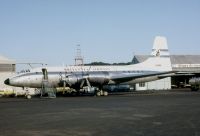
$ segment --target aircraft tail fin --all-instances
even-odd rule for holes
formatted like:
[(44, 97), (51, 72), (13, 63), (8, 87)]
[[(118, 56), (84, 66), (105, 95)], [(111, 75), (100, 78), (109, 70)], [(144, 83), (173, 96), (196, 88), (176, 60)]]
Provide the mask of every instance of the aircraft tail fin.
[(157, 36), (156, 37), (154, 40), (154, 42), (151, 54), (152, 57), (169, 57), (170, 54), (169, 53), (167, 42), (166, 38), (165, 37)]
[(172, 71), (170, 56), (169, 52), (166, 38), (161, 36), (156, 36), (156, 38), (155, 38), (153, 46), (152, 51), (148, 59), (145, 61), (141, 63), (140, 62), (138, 66), (143, 68), (144, 70), (161, 71)]

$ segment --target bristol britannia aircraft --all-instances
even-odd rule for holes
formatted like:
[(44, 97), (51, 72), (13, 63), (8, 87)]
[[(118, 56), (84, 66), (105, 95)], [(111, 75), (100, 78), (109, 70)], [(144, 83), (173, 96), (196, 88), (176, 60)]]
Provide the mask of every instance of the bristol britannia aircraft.
[(141, 63), (128, 65), (123, 65), (113, 66), (109, 65), (101, 66), (82, 66), (50, 67), (46, 66), (46, 67), (33, 68), (28, 72), (19, 74), (13, 77), (6, 79), (4, 83), (8, 85), (19, 87), (38, 88), (42, 88), (42, 83), (44, 79), (48, 79), (48, 81), (54, 88), (61, 87), (68, 87), (72, 88), (78, 92), (84, 87), (88, 87), (88, 93), (93, 93), (97, 95), (107, 95), (107, 92), (102, 90), (104, 85), (117, 84), (133, 84), (152, 81), (161, 79), (169, 76), (174, 73), (172, 70), (170, 58), (167, 43), (166, 37), (157, 36), (154, 41), (154, 43), (151, 54), (147, 60)]

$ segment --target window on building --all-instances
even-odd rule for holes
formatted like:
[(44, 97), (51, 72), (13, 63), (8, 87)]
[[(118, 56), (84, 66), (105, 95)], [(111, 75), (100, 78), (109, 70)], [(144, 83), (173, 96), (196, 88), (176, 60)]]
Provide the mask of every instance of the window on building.
[(145, 87), (145, 83), (139, 83), (139, 87)]

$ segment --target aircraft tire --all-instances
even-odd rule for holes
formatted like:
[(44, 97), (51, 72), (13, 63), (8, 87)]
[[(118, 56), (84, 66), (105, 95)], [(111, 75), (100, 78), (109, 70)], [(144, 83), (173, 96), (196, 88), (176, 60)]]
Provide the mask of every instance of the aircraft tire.
[(108, 96), (108, 92), (107, 91), (103, 91), (103, 96)]
[(26, 97), (27, 99), (31, 99), (31, 95), (27, 95)]
[(97, 91), (99, 92), (96, 92), (96, 96), (101, 96), (101, 91)]

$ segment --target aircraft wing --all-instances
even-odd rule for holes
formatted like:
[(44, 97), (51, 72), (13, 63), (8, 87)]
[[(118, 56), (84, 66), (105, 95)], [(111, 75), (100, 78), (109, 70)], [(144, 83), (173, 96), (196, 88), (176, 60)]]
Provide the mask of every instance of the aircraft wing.
[(138, 78), (140, 78), (154, 76), (158, 76), (158, 78), (170, 77), (174, 75), (175, 75), (176, 72), (174, 71), (170, 71), (166, 72), (158, 72), (150, 73), (144, 74), (146, 73), (138, 75), (134, 74), (126, 75), (113, 76), (109, 79), (112, 81), (116, 83), (128, 82), (128, 81)]

